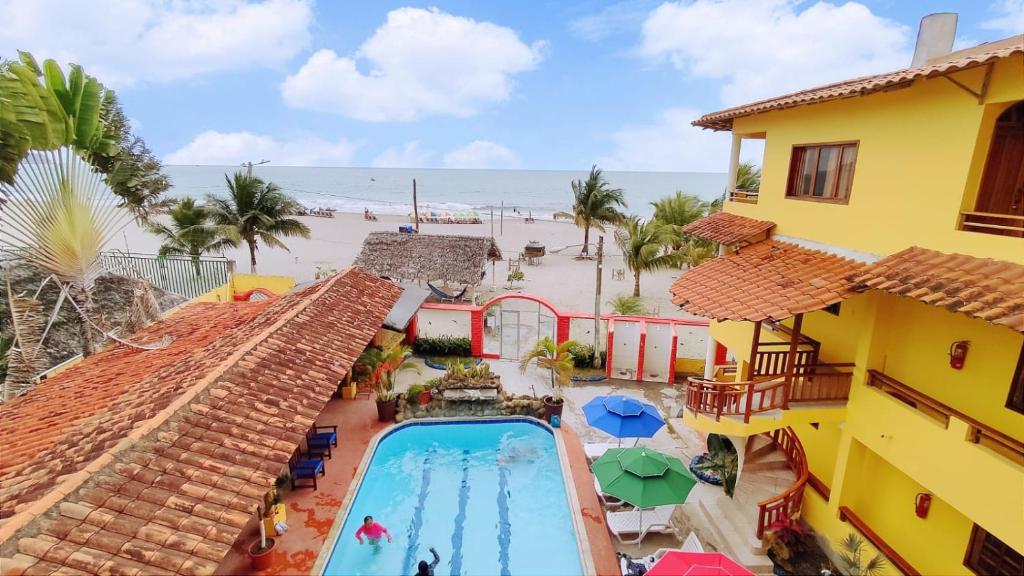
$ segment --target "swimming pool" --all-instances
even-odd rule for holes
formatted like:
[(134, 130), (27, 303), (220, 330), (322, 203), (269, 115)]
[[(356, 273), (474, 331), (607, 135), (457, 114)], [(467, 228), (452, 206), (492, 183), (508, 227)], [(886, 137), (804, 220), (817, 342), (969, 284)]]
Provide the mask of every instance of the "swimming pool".
[[(434, 574), (482, 575), (513, 574), (575, 575), (582, 573), (578, 547), (554, 437), (546, 427), (524, 420), (481, 421), (409, 423), (387, 434), (377, 446), (323, 571), (326, 575), (415, 574), (418, 560), (430, 560), (429, 547), (436, 547), (441, 559)], [(371, 515), (394, 536), (393, 544), (359, 545), (354, 535), (365, 515)]]

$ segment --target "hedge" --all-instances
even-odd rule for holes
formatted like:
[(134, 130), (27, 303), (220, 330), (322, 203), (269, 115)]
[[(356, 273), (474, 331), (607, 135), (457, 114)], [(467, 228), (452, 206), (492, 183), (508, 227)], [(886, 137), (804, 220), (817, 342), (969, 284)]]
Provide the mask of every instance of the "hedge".
[(462, 337), (441, 336), (439, 337), (420, 337), (415, 340), (413, 346), (414, 353), (424, 356), (471, 356), (472, 350), (472, 344), (470, 338)]

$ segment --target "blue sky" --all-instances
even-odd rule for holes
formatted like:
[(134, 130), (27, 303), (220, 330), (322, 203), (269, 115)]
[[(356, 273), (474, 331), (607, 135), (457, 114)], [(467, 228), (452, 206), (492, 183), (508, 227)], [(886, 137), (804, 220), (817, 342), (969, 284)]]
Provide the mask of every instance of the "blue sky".
[(1024, 0), (807, 2), (776, 0), (650, 2), (645, 0), (560, 2), (543, 0), (520, 1), (352, 2), (332, 0), (89, 1), (0, 0), (0, 56), (13, 57), (16, 49), (81, 65), (118, 93), (139, 134), (165, 162), (177, 164), (230, 164), (266, 158), (280, 165), (583, 169), (596, 162), (612, 170), (725, 171), (727, 136), (694, 129), (688, 123), (701, 113), (830, 81), (907, 66), (921, 15), (950, 10), (960, 13), (957, 48), (1024, 32)]

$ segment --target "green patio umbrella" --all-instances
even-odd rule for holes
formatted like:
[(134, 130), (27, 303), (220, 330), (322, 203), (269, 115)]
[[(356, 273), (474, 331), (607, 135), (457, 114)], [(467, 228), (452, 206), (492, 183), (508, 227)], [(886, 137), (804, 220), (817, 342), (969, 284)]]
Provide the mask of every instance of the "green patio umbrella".
[(592, 466), (593, 473), (597, 478), (603, 493), (613, 496), (639, 508), (650, 508), (658, 506), (684, 503), (692, 488), (697, 484), (697, 480), (682, 462), (677, 458), (671, 457), (646, 447), (610, 448)]

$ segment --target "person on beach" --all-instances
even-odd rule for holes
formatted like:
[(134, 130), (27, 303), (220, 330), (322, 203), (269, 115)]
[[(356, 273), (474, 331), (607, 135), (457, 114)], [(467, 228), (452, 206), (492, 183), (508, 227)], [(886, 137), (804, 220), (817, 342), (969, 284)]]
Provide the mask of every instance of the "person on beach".
[(386, 536), (388, 543), (392, 543), (392, 536), (385, 527), (379, 523), (374, 521), (373, 517), (368, 515), (364, 518), (364, 522), (355, 533), (355, 536), (361, 545), (363, 542), (362, 536), (366, 535), (369, 544), (376, 546), (379, 545), (382, 536)]
[(441, 559), (433, 546), (429, 550), (433, 556), (433, 561), (428, 564), (427, 562), (423, 560), (419, 561), (416, 576), (434, 576), (434, 569)]

